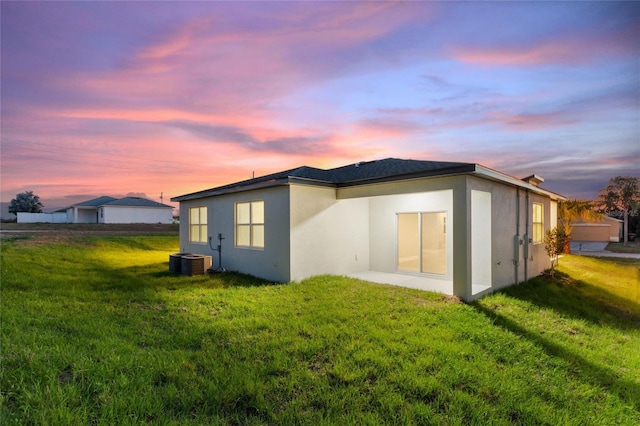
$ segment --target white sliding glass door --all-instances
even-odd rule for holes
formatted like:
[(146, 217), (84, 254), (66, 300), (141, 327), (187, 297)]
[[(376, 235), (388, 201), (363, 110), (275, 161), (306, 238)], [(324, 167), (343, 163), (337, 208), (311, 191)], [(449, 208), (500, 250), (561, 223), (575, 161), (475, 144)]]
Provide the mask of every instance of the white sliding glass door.
[(399, 271), (415, 272), (445, 275), (447, 271), (446, 232), (446, 212), (422, 212), (418, 213), (397, 213), (397, 267)]
[(397, 223), (398, 229), (397, 238), (398, 270), (416, 272), (420, 272), (420, 236), (419, 215), (416, 213), (403, 213), (397, 215)]

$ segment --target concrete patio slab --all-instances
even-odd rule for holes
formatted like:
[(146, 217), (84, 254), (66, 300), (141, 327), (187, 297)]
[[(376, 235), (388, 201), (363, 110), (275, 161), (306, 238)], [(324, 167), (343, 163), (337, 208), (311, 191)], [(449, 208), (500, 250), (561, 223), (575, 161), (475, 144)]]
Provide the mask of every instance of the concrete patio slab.
[(449, 295), (453, 295), (453, 285), (452, 281), (410, 275), (397, 273), (388, 273), (373, 271), (366, 271), (348, 275), (348, 277), (376, 283), (393, 285), (442, 293)]

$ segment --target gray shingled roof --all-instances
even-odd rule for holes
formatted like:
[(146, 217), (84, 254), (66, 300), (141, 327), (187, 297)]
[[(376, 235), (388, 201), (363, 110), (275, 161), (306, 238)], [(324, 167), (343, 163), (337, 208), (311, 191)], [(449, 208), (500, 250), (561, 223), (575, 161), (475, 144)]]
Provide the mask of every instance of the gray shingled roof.
[(385, 159), (358, 163), (326, 170), (305, 166), (235, 183), (172, 198), (172, 201), (177, 201), (213, 195), (241, 189), (243, 187), (279, 182), (293, 178), (315, 182), (319, 184), (326, 184), (338, 186), (348, 186), (370, 181), (393, 180), (414, 177), (440, 175), (455, 173), (470, 172), (475, 169), (475, 164), (469, 163), (410, 160), (389, 158)]
[(347, 184), (364, 180), (381, 179), (399, 176), (403, 176), (428, 172), (441, 171), (448, 169), (454, 169), (471, 167), (475, 165), (469, 163), (455, 162), (408, 160), (392, 158), (387, 159), (358, 163), (329, 170), (327, 172), (333, 176), (333, 182), (337, 184)]
[(108, 196), (102, 196), (97, 198), (89, 200), (79, 203), (73, 205), (73, 206), (84, 207), (97, 207), (106, 203), (116, 200), (116, 198)]
[(378, 179), (415, 173), (428, 172), (473, 165), (468, 163), (410, 160), (388, 158), (386, 159), (357, 163), (326, 170), (305, 166), (223, 186), (213, 189), (219, 189), (242, 186), (250, 184), (291, 177), (312, 180), (340, 185), (370, 179)]
[(103, 196), (72, 205), (75, 207), (95, 207), (95, 208), (106, 205), (111, 206), (143, 207), (172, 208), (174, 207), (139, 197), (127, 197), (119, 199), (108, 196)]
[(215, 190), (224, 190), (259, 183), (284, 179), (291, 177), (312, 180), (320, 182), (334, 183), (328, 174), (329, 171), (306, 166), (303, 166), (298, 168), (275, 173), (251, 179), (213, 188), (206, 191)]
[(139, 207), (146, 207), (167, 208), (171, 208), (173, 207), (164, 204), (140, 197), (127, 197), (120, 199), (115, 199), (102, 205), (109, 206), (116, 206)]

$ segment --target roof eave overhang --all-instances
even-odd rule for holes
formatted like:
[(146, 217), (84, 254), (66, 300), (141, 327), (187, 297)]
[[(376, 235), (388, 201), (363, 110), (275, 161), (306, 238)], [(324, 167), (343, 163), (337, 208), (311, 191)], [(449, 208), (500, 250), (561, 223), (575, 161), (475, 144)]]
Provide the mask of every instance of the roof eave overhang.
[(158, 206), (149, 206), (129, 205), (118, 205), (105, 204), (98, 206), (101, 207), (126, 208), (142, 208), (163, 209), (173, 209), (174, 207), (166, 205)]
[(476, 164), (474, 174), (483, 178), (491, 180), (498, 181), (518, 187), (525, 189), (538, 194), (546, 196), (555, 201), (566, 201), (567, 198), (559, 194), (539, 187), (516, 178), (489, 168)]
[(244, 185), (238, 185), (226, 187), (216, 188), (171, 198), (171, 202), (177, 202), (186, 201), (222, 195), (244, 192), (291, 184), (299, 184), (319, 186), (330, 187), (335, 187), (334, 183), (330, 182), (305, 178), (293, 177), (289, 176), (284, 178), (273, 179), (266, 181), (251, 183)]

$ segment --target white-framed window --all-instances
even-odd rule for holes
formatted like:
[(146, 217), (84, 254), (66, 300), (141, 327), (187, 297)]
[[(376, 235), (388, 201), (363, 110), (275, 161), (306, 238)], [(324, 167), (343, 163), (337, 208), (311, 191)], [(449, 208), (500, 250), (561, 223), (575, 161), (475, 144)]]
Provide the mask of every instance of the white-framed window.
[(207, 243), (207, 207), (202, 206), (200, 207), (193, 207), (189, 209), (189, 241), (193, 243)]
[(258, 200), (259, 201), (242, 202), (236, 203), (235, 208), (235, 245), (238, 247), (264, 248), (265, 239), (264, 236), (264, 201)]
[(532, 239), (533, 243), (542, 243), (544, 239), (544, 208), (543, 204), (539, 203), (533, 203), (532, 218)]

